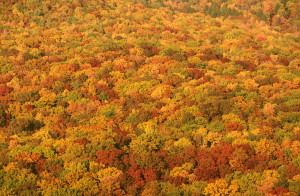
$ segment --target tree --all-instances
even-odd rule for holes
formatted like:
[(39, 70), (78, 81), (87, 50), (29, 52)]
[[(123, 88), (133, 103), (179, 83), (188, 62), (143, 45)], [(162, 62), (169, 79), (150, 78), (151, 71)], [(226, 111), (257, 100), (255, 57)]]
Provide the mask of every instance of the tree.
[(4, 126), (9, 124), (10, 119), (10, 115), (6, 112), (6, 106), (0, 103), (0, 127), (4, 127)]
[(100, 195), (101, 194), (108, 194), (121, 195), (125, 195), (125, 192), (121, 189), (121, 185), (120, 181), (122, 178), (123, 172), (113, 167), (107, 167), (109, 168), (104, 168), (97, 172), (97, 178), (100, 180), (99, 187), (101, 191)]
[(268, 103), (264, 106), (263, 113), (267, 116), (274, 116), (275, 114), (275, 110), (276, 104), (272, 104)]
[(235, 150), (232, 156), (232, 158), (229, 163), (230, 163), (231, 167), (235, 170), (241, 171), (245, 171), (247, 169), (246, 165), (246, 161), (250, 158), (249, 157), (245, 151), (241, 148)]
[(233, 195), (237, 193), (238, 191), (238, 186), (236, 185), (229, 185), (224, 179), (220, 179), (213, 183), (209, 183), (205, 189), (205, 195)]
[(154, 168), (152, 164), (156, 163), (151, 161), (153, 157), (152, 156), (153, 152), (158, 152), (162, 146), (163, 142), (163, 140), (162, 139), (154, 129), (148, 126), (147, 126), (144, 133), (143, 133), (135, 139), (130, 143), (130, 147), (133, 151), (136, 157), (136, 161), (138, 165), (144, 168), (148, 167), (150, 168)]
[(256, 152), (259, 153), (263, 154), (264, 153), (268, 155), (273, 155), (274, 152), (278, 149), (279, 149), (279, 145), (272, 140), (269, 140), (265, 138), (264, 138), (260, 140), (257, 144), (255, 148)]
[(196, 158), (197, 164), (195, 168), (195, 175), (196, 175), (198, 180), (202, 180), (205, 181), (214, 179), (218, 177), (219, 176), (218, 169), (216, 166), (215, 160), (214, 159), (211, 154), (208, 153), (204, 150), (200, 149), (200, 150), (198, 153)]

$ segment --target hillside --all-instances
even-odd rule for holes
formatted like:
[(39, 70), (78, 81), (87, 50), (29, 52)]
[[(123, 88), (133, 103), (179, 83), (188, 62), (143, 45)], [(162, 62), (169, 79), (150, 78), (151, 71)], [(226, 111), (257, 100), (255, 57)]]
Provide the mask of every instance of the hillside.
[(300, 195), (300, 13), (299, 0), (175, 0), (6, 0), (0, 2), (0, 195), (202, 195)]

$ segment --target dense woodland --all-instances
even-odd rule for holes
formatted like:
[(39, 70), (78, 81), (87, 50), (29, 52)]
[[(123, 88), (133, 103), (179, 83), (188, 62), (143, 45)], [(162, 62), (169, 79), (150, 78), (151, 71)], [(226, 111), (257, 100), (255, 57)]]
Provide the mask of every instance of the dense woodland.
[(183, 195), (187, 196), (214, 195), (286, 195), (295, 196), (300, 194), (300, 42), (300, 5), (299, 0), (93, 0), (1, 0), (0, 8), (0, 195)]

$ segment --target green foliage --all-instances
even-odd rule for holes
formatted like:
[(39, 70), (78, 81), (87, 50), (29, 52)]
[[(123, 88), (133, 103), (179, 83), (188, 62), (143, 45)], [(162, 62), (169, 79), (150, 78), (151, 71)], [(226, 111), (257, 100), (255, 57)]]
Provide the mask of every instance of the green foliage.
[(163, 56), (168, 56), (177, 61), (183, 61), (185, 59), (185, 55), (184, 51), (180, 48), (175, 46), (174, 46), (161, 50), (160, 55)]
[(84, 97), (83, 96), (80, 92), (76, 91), (72, 91), (70, 92), (69, 92), (66, 98), (69, 100), (71, 100), (75, 102), (80, 100)]
[(39, 96), (38, 92), (31, 90), (23, 92), (20, 91), (15, 93), (14, 96), (15, 100), (18, 101), (23, 104), (27, 102), (32, 102), (36, 101), (40, 99), (40, 94)]
[(216, 2), (211, 2), (213, 3), (209, 6), (208, 7), (206, 3), (206, 6), (204, 8), (204, 12), (214, 18), (222, 16), (225, 18), (227, 18), (229, 16), (233, 17), (237, 16), (242, 15), (242, 13), (235, 9), (233, 9), (229, 8), (227, 3), (224, 3), (221, 8)]
[(10, 124), (8, 128), (8, 134), (10, 135), (26, 133), (27, 134), (41, 128), (43, 125), (43, 123), (39, 121), (34, 118), (20, 118), (16, 119), (13, 119), (10, 123)]

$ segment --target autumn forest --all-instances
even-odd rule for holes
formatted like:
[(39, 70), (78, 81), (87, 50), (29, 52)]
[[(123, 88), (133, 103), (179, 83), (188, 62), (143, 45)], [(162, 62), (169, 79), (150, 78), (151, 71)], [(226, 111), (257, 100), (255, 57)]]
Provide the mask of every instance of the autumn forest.
[(283, 195), (300, 196), (300, 0), (0, 0), (0, 195), (66, 196), (73, 195), (108, 195), (147, 196), (166, 195), (175, 196), (232, 195), (243, 196)]

